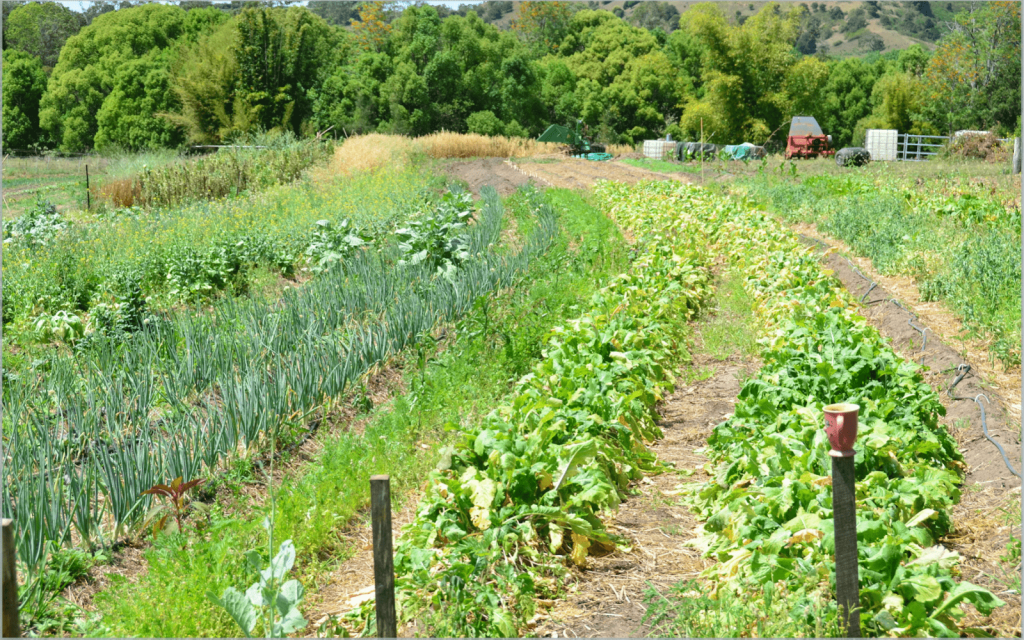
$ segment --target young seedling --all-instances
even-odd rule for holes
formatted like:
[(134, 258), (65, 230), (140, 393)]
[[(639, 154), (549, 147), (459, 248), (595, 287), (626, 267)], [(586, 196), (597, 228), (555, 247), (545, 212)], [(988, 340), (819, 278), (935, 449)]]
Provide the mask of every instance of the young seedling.
[(141, 493), (164, 497), (166, 502), (153, 507), (147, 517), (147, 522), (153, 521), (153, 530), (154, 538), (164, 527), (172, 514), (175, 518), (179, 533), (182, 529), (182, 519), (188, 506), (186, 499), (187, 492), (203, 483), (204, 479), (194, 479), (182, 484), (182, 477), (178, 476), (170, 485), (158, 484)]

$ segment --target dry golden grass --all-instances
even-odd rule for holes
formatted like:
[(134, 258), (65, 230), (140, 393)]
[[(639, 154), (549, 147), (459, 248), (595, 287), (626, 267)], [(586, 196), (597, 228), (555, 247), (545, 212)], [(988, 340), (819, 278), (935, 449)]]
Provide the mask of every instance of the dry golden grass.
[[(331, 161), (318, 177), (344, 176), (356, 172), (374, 171), (384, 166), (403, 166), (409, 162), (412, 155), (419, 152), (436, 159), (486, 157), (519, 158), (561, 154), (564, 146), (556, 143), (544, 143), (531, 139), (442, 132), (413, 139), (405, 136), (378, 134), (371, 134), (350, 137), (337, 149)], [(610, 145), (606, 151), (615, 155), (632, 153), (633, 149), (626, 145)]]
[[(142, 192), (141, 187), (137, 179), (130, 178), (126, 178), (112, 181), (102, 186), (99, 190), (100, 196), (108, 200), (117, 208), (128, 208), (133, 206), (137, 200), (141, 200)], [(95, 187), (93, 190), (95, 198)]]
[(487, 136), (476, 134), (462, 134), (447, 132), (441, 132), (418, 138), (416, 142), (427, 155), (434, 158), (508, 157), (526, 157), (559, 152), (561, 145), (554, 143), (542, 143), (532, 139), (512, 138), (501, 136)]
[(336, 149), (333, 157), (326, 170), (332, 176), (344, 176), (352, 173), (373, 171), (385, 166), (404, 166), (415, 147), (412, 140), (404, 136), (376, 134), (349, 137), (341, 146)]

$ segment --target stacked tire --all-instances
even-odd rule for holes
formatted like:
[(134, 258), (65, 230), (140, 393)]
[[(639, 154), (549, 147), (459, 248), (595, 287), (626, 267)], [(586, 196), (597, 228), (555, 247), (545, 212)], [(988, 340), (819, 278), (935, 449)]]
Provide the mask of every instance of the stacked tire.
[(866, 149), (858, 147), (848, 147), (842, 149), (835, 154), (836, 164), (841, 167), (853, 166), (858, 167), (866, 165), (872, 160), (870, 154)]

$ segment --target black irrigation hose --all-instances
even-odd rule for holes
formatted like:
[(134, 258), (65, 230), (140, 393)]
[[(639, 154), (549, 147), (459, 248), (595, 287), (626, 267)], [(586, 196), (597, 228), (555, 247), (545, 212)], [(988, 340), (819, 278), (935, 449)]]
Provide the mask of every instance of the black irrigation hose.
[(991, 402), (984, 394), (979, 394), (974, 400), (980, 408), (983, 431), (986, 438), (996, 446), (1000, 453), (1006, 466), (1010, 472), (1019, 478), (1022, 478), (1021, 473), (1017, 472), (1011, 465), (1005, 452), (999, 443), (992, 438), (988, 432), (984, 407), (979, 400), (979, 398), (985, 398), (986, 401)]
[(860, 301), (861, 304), (864, 304), (865, 300), (874, 288), (876, 288), (877, 284), (876, 282), (872, 282), (870, 286), (866, 292), (862, 297)]
[[(986, 439), (996, 446), (1001, 455), (1005, 465), (1010, 472), (1019, 478), (1023, 477), (1012, 466), (1004, 450), (998, 442), (991, 437), (987, 429), (987, 422), (984, 407), (980, 401), (980, 397), (989, 402), (991, 401), (984, 394), (980, 394), (973, 399), (978, 405), (980, 410), (983, 433)], [(956, 370), (958, 374), (949, 387), (947, 391), (948, 396), (954, 400), (966, 400), (972, 398), (955, 396), (953, 390), (962, 380), (972, 368), (968, 363), (963, 363), (957, 366)]]
[(929, 329), (926, 327), (919, 327), (913, 323), (913, 321), (908, 319), (908, 324), (912, 327), (917, 330), (922, 334), (923, 338), (923, 342), (921, 350), (921, 365), (924, 366), (924, 352), (926, 349), (927, 342), (927, 338), (926, 331)]

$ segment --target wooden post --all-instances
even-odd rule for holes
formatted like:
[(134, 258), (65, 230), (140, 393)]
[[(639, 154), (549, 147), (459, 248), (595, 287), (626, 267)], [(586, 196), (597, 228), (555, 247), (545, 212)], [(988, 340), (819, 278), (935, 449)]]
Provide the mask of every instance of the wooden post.
[(833, 513), (834, 523), (836, 570), (836, 590), (840, 624), (845, 627), (845, 637), (861, 637), (859, 610), (859, 573), (858, 568), (855, 500), (855, 478), (854, 457), (842, 457), (832, 456)]
[(85, 168), (86, 181), (87, 191), (87, 210), (91, 210), (91, 200), (89, 178), (89, 173), (88, 166), (86, 163)]
[(701, 144), (700, 148), (701, 166), (701, 183), (703, 186), (704, 182), (704, 139), (703, 118), (700, 119), (701, 133)]
[(21, 633), (19, 617), (18, 588), (15, 561), (15, 552), (13, 524), (13, 520), (4, 518), (2, 522), (2, 630), (3, 638), (21, 638)]
[(1021, 139), (1017, 136), (1014, 140), (1014, 149), (1012, 163), (1012, 174), (1016, 175), (1021, 173)]
[(376, 611), (377, 638), (397, 638), (397, 626), (394, 585), (390, 489), (390, 480), (388, 475), (378, 475), (370, 477), (371, 493), (371, 509)]

